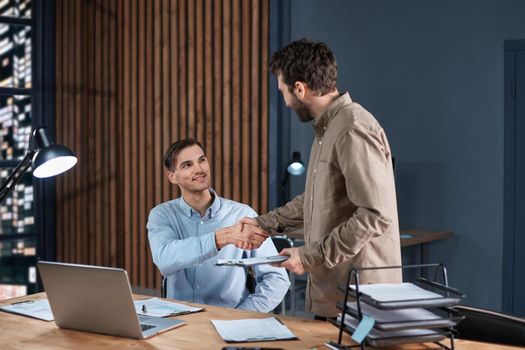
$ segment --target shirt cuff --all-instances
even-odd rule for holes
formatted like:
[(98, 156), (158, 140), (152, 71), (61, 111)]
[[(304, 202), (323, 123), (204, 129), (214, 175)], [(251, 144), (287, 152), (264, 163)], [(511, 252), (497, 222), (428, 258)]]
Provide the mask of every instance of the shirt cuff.
[(324, 256), (321, 249), (319, 242), (315, 242), (313, 243), (299, 247), (299, 256), (305, 270), (310, 271), (315, 267), (323, 264), (324, 260)]
[(214, 256), (217, 255), (218, 251), (216, 244), (215, 236), (215, 232), (211, 232), (211, 233), (204, 235), (200, 238), (201, 250), (201, 263)]
[(279, 225), (277, 221), (272, 214), (273, 211), (270, 212), (266, 214), (262, 215), (261, 215), (255, 218), (257, 222), (261, 228), (267, 231), (271, 231), (276, 230), (278, 229)]

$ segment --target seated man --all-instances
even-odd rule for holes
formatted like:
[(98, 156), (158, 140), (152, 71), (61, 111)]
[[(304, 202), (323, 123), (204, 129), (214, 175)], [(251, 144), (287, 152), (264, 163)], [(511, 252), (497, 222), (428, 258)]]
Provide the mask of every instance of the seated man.
[[(241, 267), (214, 266), (218, 259), (241, 259), (244, 252), (249, 257), (277, 255), (277, 251), (267, 233), (257, 226), (236, 224), (244, 216), (254, 217), (258, 214), (249, 206), (219, 197), (210, 187), (210, 167), (201, 144), (193, 139), (184, 139), (172, 144), (165, 154), (164, 159), (168, 180), (173, 184), (179, 185), (182, 197), (160, 204), (151, 210), (147, 224), (148, 234), (153, 259), (162, 274), (167, 277), (167, 297), (191, 302), (216, 305), (261, 312), (270, 312), (281, 302), (287, 291), (290, 283), (285, 269), (266, 265), (255, 266), (257, 285), (254, 293), (250, 294), (246, 287), (246, 271)], [(241, 242), (247, 242), (257, 249), (244, 251), (236, 247)]]

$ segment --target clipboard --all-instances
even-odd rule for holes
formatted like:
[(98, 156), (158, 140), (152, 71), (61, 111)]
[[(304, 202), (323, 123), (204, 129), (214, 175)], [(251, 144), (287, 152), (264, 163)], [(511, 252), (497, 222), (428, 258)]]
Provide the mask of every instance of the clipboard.
[(52, 312), (49, 303), (47, 299), (42, 299), (40, 300), (27, 300), (1, 306), (0, 305), (0, 310), (11, 313), (30, 317), (46, 321), (52, 321), (54, 320)]
[(146, 316), (155, 317), (169, 317), (182, 315), (192, 313), (199, 312), (204, 310), (204, 308), (198, 307), (194, 307), (187, 305), (161, 299), (155, 297), (151, 298), (142, 300), (135, 300), (134, 303), (137, 314)]
[(256, 342), (265, 341), (288, 340), (293, 340), (298, 339), (289, 329), (289, 328), (281, 322), (278, 318), (270, 317), (271, 318), (251, 319), (225, 320), (210, 320), (213, 325), (223, 340), (229, 343), (242, 342)]
[(282, 255), (274, 255), (276, 256), (259, 257), (240, 259), (219, 259), (215, 265), (218, 266), (251, 266), (265, 264), (270, 264), (279, 263), (288, 260), (290, 256)]

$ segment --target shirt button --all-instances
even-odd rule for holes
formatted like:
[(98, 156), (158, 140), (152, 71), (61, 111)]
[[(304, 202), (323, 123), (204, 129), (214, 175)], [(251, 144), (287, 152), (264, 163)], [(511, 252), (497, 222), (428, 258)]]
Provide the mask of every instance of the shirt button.
[(203, 224), (205, 223), (202, 221), (200, 221), (201, 226)]
[(319, 145), (322, 145), (322, 141), (319, 141)]
[(316, 173), (316, 169), (314, 169), (313, 172)]
[(312, 197), (311, 195), (310, 200), (313, 201), (313, 196)]
[(326, 125), (325, 127), (323, 127), (324, 130), (328, 130), (327, 129)]
[(200, 289), (200, 286), (198, 285), (195, 287), (198, 289)]

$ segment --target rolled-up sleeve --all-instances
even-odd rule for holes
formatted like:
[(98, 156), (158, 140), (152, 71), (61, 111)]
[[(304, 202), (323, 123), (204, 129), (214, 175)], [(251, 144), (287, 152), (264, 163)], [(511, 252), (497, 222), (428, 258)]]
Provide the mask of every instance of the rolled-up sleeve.
[(283, 206), (270, 211), (266, 214), (257, 217), (257, 221), (262, 228), (266, 230), (280, 232), (284, 230), (292, 230), (295, 228), (302, 227), (304, 214), (303, 210), (304, 200), (304, 193), (295, 197)]
[(147, 223), (148, 237), (154, 262), (164, 276), (171, 275), (179, 270), (197, 265), (202, 263), (211, 257), (215, 256), (218, 252), (215, 241), (215, 233), (211, 232), (195, 237), (179, 239), (180, 235), (176, 231), (177, 229), (169, 216), (172, 215), (166, 207), (158, 206), (151, 210)]

